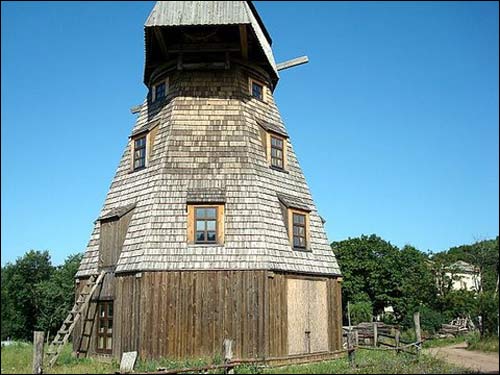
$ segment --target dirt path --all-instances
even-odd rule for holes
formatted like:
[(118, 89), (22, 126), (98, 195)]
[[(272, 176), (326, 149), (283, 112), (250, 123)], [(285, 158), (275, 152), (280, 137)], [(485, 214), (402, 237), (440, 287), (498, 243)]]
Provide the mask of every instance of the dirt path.
[(466, 342), (454, 345), (443, 347), (425, 349), (424, 353), (430, 354), (438, 357), (448, 362), (448, 363), (484, 373), (499, 374), (499, 353), (487, 353), (483, 352), (466, 350)]

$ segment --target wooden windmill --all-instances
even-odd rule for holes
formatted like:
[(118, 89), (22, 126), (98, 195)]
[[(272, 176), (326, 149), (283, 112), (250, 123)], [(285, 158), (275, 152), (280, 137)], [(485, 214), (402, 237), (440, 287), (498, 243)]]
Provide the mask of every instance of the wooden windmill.
[(150, 91), (143, 104), (134, 108), (137, 118), (77, 274), (78, 291), (86, 291), (75, 311), (78, 321), (69, 320), (66, 328), (73, 324), (74, 351), (84, 354), (120, 357), (123, 352), (138, 351), (140, 358), (210, 356), (221, 351), (224, 338), (234, 340), (234, 355), (240, 358), (277, 359), (328, 355), (341, 349), (341, 313), (340, 272), (289, 137), (273, 98), (273, 93), (279, 78), (278, 71), (308, 61), (305, 57), (280, 64), (275, 63), (269, 34), (252, 3), (245, 1), (167, 1), (157, 3), (145, 23), (145, 59), (144, 82)]

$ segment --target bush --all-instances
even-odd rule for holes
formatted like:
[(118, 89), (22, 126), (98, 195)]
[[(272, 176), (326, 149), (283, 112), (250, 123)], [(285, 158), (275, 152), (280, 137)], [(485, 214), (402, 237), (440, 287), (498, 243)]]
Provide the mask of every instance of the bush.
[[(425, 305), (419, 306), (420, 316), (420, 320), (421, 330), (430, 334), (436, 333), (441, 327), (442, 323), (447, 323), (448, 319), (446, 315)], [(407, 329), (415, 328), (414, 327), (413, 313), (408, 315), (403, 319), (402, 326)]]
[(480, 294), (478, 302), (478, 315), (481, 316), (481, 336), (495, 335), (497, 334), (499, 303), (498, 295), (493, 292), (485, 292)]
[(362, 322), (372, 322), (372, 314), (373, 310), (371, 302), (367, 301), (358, 301), (360, 302), (355, 302), (350, 305), (351, 323), (354, 325), (358, 324)]

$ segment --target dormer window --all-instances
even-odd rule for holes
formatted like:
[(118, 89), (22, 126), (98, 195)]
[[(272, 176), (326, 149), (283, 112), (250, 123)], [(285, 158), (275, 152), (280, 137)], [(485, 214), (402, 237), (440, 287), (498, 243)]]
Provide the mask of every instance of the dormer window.
[(251, 96), (260, 100), (264, 101), (265, 99), (264, 84), (251, 78), (249, 80), (249, 91)]
[(146, 165), (146, 135), (144, 135), (133, 139), (134, 150), (133, 153), (133, 170), (138, 170), (144, 168)]
[(293, 247), (299, 249), (306, 249), (306, 214), (298, 213), (293, 211)]
[(168, 90), (168, 78), (164, 80), (157, 83), (152, 86), (152, 94), (151, 101), (154, 102), (158, 100), (160, 100), (166, 97)]
[(270, 135), (271, 143), (271, 166), (281, 169), (285, 168), (284, 167), (284, 138), (273, 135)]

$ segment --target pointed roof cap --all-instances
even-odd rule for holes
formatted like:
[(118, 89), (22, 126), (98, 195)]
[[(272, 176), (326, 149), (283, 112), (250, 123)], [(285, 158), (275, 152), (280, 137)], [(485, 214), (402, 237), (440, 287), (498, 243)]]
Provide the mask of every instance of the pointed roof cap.
[(272, 40), (253, 4), (249, 1), (158, 1), (151, 12), (145, 24), (145, 28), (153, 27), (170, 26), (207, 25), (215, 25), (246, 24), (250, 25), (277, 79), (279, 78), (278, 72), (271, 47)]

